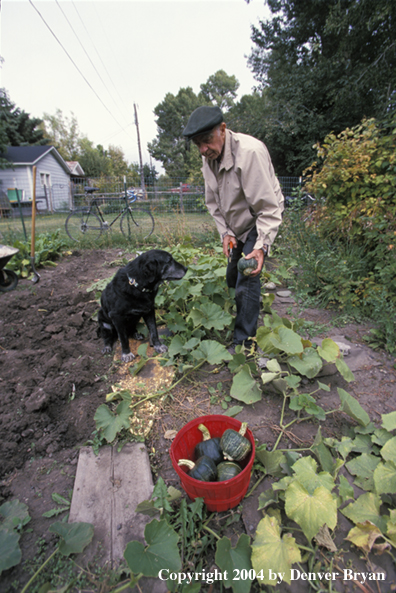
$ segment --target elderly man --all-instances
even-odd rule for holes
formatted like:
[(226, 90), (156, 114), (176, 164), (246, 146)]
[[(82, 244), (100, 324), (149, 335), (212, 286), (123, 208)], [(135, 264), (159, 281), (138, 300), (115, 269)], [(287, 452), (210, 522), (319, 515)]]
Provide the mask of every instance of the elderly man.
[[(228, 286), (235, 288), (235, 297), (237, 310), (232, 352), (239, 343), (250, 347), (257, 328), (257, 323), (260, 310), (260, 273), (270, 246), (274, 242), (282, 217), (284, 199), (266, 146), (260, 141), (248, 135), (233, 132), (227, 129), (221, 110), (217, 107), (201, 106), (192, 113), (182, 135), (196, 144), (203, 158), (203, 172), (205, 183), (205, 197), (207, 208), (214, 219), (223, 243), (223, 252), (229, 259), (226, 276)], [(249, 259), (254, 258), (258, 264), (256, 269), (249, 277), (239, 273), (237, 269), (238, 260), (242, 257), (242, 252)]]

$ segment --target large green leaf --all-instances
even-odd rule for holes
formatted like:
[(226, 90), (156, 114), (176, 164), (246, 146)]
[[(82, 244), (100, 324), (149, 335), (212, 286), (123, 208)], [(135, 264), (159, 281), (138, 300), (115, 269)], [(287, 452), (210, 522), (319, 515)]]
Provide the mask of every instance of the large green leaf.
[(5, 503), (0, 506), (0, 514), (3, 518), (1, 525), (1, 529), (8, 529), (10, 530), (19, 529), (28, 523), (31, 519), (28, 513), (28, 506), (25, 504), (20, 502), (16, 499)]
[(299, 459), (292, 467), (295, 477), (303, 487), (307, 490), (311, 496), (319, 486), (324, 486), (330, 493), (335, 486), (335, 482), (331, 474), (325, 471), (316, 474), (317, 466), (316, 462), (311, 456), (306, 456)]
[(382, 448), (380, 452), (381, 455), (385, 461), (390, 461), (396, 464), (396, 437), (391, 438), (393, 439), (388, 440), (384, 446)]
[(367, 520), (371, 522), (384, 532), (386, 528), (386, 519), (380, 513), (381, 499), (377, 494), (370, 492), (362, 495), (355, 501), (340, 511), (355, 524), (363, 523)]
[(227, 313), (218, 305), (212, 302), (209, 302), (199, 307), (194, 307), (187, 318), (187, 322), (190, 318), (193, 322), (195, 327), (201, 326), (201, 325), (207, 329), (212, 329), (221, 330), (230, 325), (233, 319), (231, 315)]
[(231, 540), (226, 537), (222, 537), (216, 544), (216, 549), (215, 562), (225, 576), (226, 573), (228, 577), (224, 579), (224, 584), (226, 588), (232, 587), (234, 593), (249, 593), (253, 579), (247, 578), (236, 580), (234, 577), (237, 569), (239, 575), (242, 570), (247, 571), (243, 574), (248, 574), (252, 566), (250, 558), (251, 554), (250, 537), (243, 533), (239, 538), (236, 546), (233, 548), (231, 544)]
[(346, 467), (351, 474), (357, 476), (356, 485), (357, 485), (365, 490), (373, 490), (374, 486), (373, 473), (377, 466), (380, 462), (380, 458), (374, 455), (363, 453), (363, 454), (346, 463)]
[(267, 360), (266, 367), (269, 372), (271, 372), (278, 374), (281, 373), (282, 370), (280, 365), (276, 358)]
[(17, 565), (22, 560), (22, 554), (18, 544), (20, 537), (20, 535), (14, 531), (10, 531), (6, 529), (0, 529), (0, 574), (5, 570)]
[(107, 405), (103, 404), (97, 409), (94, 418), (97, 429), (102, 431), (104, 438), (110, 443), (114, 440), (117, 434), (124, 428), (128, 429), (130, 427), (130, 423), (129, 419), (131, 412), (128, 401), (123, 401), (117, 406), (115, 414)]
[(203, 340), (199, 345), (197, 349), (192, 352), (193, 357), (199, 360), (206, 360), (209, 364), (214, 365), (220, 364), (220, 363), (231, 360), (232, 356), (223, 345), (218, 342), (214, 340)]
[(391, 509), (389, 515), (387, 519), (387, 527), (386, 532), (387, 536), (392, 542), (395, 547), (396, 547), (396, 509)]
[(354, 499), (354, 491), (353, 487), (349, 484), (348, 480), (342, 475), (340, 475), (339, 480), (339, 485), (338, 487), (339, 495), (341, 498), (343, 503), (350, 499)]
[(262, 394), (257, 382), (253, 377), (249, 365), (245, 364), (239, 372), (234, 376), (230, 392), (230, 394), (233, 398), (248, 404), (252, 404), (261, 400)]
[(267, 355), (273, 354), (276, 355), (282, 352), (274, 346), (271, 339), (273, 335), (273, 331), (269, 327), (261, 326), (257, 329), (256, 340), (258, 345), (263, 352)]
[(127, 544), (124, 554), (125, 559), (131, 571), (135, 574), (142, 574), (148, 577), (158, 577), (159, 572), (163, 569), (172, 572), (177, 572), (181, 570), (181, 561), (177, 545), (179, 538), (177, 534), (168, 524), (165, 520), (159, 521), (155, 519), (146, 525), (145, 530), (145, 539), (147, 543), (147, 548), (140, 542), (134, 540)]
[(311, 448), (313, 452), (318, 459), (321, 466), (323, 470), (332, 474), (335, 472), (336, 466), (332, 456), (329, 449), (323, 441), (321, 431), (321, 427), (319, 426), (314, 442)]
[(396, 411), (386, 414), (382, 415), (382, 427), (389, 431), (392, 431), (396, 429)]
[(273, 345), (278, 349), (285, 352), (290, 355), (295, 355), (303, 352), (303, 346), (301, 338), (297, 333), (292, 330), (285, 327), (279, 327), (272, 335), (270, 339)]
[(285, 462), (285, 455), (280, 451), (268, 451), (264, 449), (260, 450), (256, 450), (256, 457), (263, 465), (265, 467), (266, 473), (275, 477), (282, 477), (283, 473), (282, 469), (281, 464)]
[(341, 410), (348, 415), (358, 422), (361, 426), (365, 426), (369, 424), (370, 420), (369, 416), (365, 410), (362, 407), (359, 402), (343, 389), (337, 388), (338, 393), (341, 401)]
[(335, 362), (336, 367), (344, 379), (348, 382), (354, 381), (356, 379), (355, 378), (352, 372), (349, 368), (348, 366), (342, 358), (338, 358)]
[(285, 509), (288, 517), (297, 522), (301, 527), (305, 535), (309, 541), (316, 535), (321, 527), (325, 524), (331, 529), (334, 529), (337, 523), (337, 504), (331, 493), (326, 487), (322, 486), (317, 487), (312, 494), (300, 484), (298, 480), (293, 480), (288, 487), (285, 494)]
[(78, 523), (70, 523), (56, 522), (49, 527), (50, 532), (58, 534), (61, 539), (59, 543), (59, 550), (63, 555), (68, 556), (73, 553), (81, 553), (84, 549), (92, 540), (94, 533), (94, 528), (92, 524), (80, 522)]
[(292, 356), (288, 359), (288, 363), (293, 367), (301, 374), (308, 378), (312, 378), (316, 376), (321, 369), (323, 365), (322, 360), (314, 348), (307, 348), (299, 355)]
[(378, 494), (396, 494), (396, 465), (391, 461), (386, 461), (388, 462), (378, 464), (378, 465), (374, 472), (374, 479), (375, 489)]
[(285, 534), (282, 538), (279, 524), (276, 518), (266, 515), (259, 523), (256, 532), (255, 540), (252, 546), (252, 552), (251, 561), (257, 577), (261, 584), (276, 585), (278, 580), (278, 574), (283, 575), (283, 580), (290, 585), (291, 568), (293, 563), (302, 561), (300, 551), (294, 539), (290, 534)]
[(340, 351), (339, 347), (333, 340), (329, 338), (325, 338), (322, 342), (321, 346), (318, 346), (317, 350), (319, 355), (327, 362), (334, 362), (340, 355)]
[(272, 381), (277, 377), (279, 376), (279, 373), (271, 372), (265, 372), (261, 374), (261, 379), (263, 384), (266, 384)]

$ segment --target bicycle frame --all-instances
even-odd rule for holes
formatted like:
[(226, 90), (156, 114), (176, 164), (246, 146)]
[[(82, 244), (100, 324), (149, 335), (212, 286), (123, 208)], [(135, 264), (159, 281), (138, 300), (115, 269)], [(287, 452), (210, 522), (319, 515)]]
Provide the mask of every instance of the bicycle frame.
[(105, 220), (99, 204), (99, 197), (95, 197), (91, 200), (90, 204), (89, 209), (86, 214), (88, 217), (94, 209), (96, 212), (103, 225), (108, 225), (109, 228), (126, 212), (130, 205), (137, 201), (137, 195), (131, 190), (127, 190), (127, 196), (124, 197), (126, 204), (110, 224)]

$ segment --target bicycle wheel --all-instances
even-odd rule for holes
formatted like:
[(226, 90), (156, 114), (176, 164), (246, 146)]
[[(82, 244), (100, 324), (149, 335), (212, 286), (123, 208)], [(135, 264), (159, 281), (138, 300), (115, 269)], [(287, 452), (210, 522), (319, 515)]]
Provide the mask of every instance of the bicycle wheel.
[(102, 232), (102, 224), (99, 218), (95, 213), (82, 209), (72, 211), (68, 216), (65, 223), (66, 232), (71, 239), (78, 242), (86, 235), (94, 239), (98, 239)]
[(138, 239), (144, 239), (148, 237), (153, 233), (154, 227), (154, 219), (150, 212), (145, 210), (130, 208), (123, 214), (120, 223), (121, 230), (125, 237), (130, 239), (133, 235)]

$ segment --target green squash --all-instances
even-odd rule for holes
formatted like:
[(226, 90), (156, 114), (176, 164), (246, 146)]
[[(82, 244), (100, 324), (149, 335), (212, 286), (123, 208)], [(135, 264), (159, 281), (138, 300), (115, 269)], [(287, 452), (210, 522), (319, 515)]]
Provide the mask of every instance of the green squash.
[(248, 259), (247, 260), (243, 254), (242, 258), (238, 260), (237, 268), (240, 273), (246, 276), (248, 276), (256, 269), (257, 269), (258, 264), (255, 258)]
[(223, 481), (228, 480), (233, 478), (240, 473), (242, 469), (236, 462), (230, 461), (222, 461), (217, 467), (217, 481)]
[(217, 471), (215, 463), (210, 458), (206, 456), (202, 456), (194, 463), (192, 460), (182, 459), (177, 462), (179, 466), (183, 465), (187, 465), (190, 470), (188, 475), (191, 477), (200, 481), (209, 482), (216, 481), (217, 477)]
[(246, 457), (251, 450), (251, 443), (244, 435), (247, 428), (247, 423), (242, 423), (240, 430), (238, 432), (232, 429), (227, 429), (222, 435), (220, 444), (223, 451), (224, 459), (232, 461), (241, 461)]
[(220, 437), (211, 438), (209, 431), (203, 424), (199, 424), (198, 429), (203, 433), (203, 441), (197, 444), (195, 448), (195, 458), (197, 459), (205, 455), (209, 457), (213, 460), (216, 465), (224, 460), (220, 444)]

